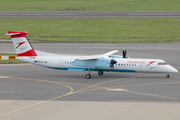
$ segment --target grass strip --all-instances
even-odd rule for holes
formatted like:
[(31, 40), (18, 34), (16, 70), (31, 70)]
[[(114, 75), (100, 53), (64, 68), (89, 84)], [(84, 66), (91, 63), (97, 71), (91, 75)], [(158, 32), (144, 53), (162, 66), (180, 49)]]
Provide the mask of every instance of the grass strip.
[(50, 0), (17, 0), (1, 0), (0, 9), (0, 11), (180, 11), (180, 6), (179, 8), (180, 2), (180, 0)]
[(0, 19), (0, 39), (10, 39), (10, 37), (4, 35), (9, 31), (27, 31), (28, 33), (27, 37), (31, 40), (53, 41), (66, 42), (90, 42), (113, 43), (137, 43), (168, 42), (173, 42), (180, 41), (180, 18), (157, 18), (155, 19), (77, 19), (77, 22), (73, 19)]

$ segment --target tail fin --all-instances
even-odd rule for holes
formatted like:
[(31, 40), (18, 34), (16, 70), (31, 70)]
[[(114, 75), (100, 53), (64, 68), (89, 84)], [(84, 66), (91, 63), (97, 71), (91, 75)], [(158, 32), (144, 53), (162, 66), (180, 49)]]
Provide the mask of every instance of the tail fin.
[(36, 52), (35, 51), (26, 37), (27, 33), (27, 32), (12, 31), (8, 31), (8, 34), (5, 35), (10, 35), (12, 39), (15, 50), (16, 50), (17, 56), (37, 56)]

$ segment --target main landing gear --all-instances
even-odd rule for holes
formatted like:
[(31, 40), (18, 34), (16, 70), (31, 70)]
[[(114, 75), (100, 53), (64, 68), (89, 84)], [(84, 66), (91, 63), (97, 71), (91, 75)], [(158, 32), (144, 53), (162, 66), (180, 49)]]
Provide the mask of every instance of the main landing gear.
[(85, 75), (86, 79), (90, 79), (91, 78), (91, 74), (86, 74), (86, 77)]
[[(91, 77), (90, 71), (91, 72), (89, 68), (88, 71), (88, 75), (87, 73), (85, 77), (87, 78), (85, 79), (90, 79)], [(99, 76), (100, 75), (103, 75), (103, 71), (98, 71)]]
[(168, 74), (167, 73), (166, 78), (170, 78), (170, 74)]
[(100, 75), (103, 75), (103, 71), (98, 71), (99, 76)]
[(88, 71), (88, 75), (87, 73), (85, 77), (87, 78), (85, 79), (90, 79), (91, 77), (90, 71), (91, 72), (89, 67)]

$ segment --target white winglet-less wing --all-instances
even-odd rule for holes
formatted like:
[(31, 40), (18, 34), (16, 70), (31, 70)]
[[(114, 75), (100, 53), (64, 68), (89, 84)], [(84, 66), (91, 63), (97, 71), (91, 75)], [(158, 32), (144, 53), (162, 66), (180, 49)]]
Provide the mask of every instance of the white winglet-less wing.
[(109, 52), (108, 52), (102, 55), (97, 56), (93, 57), (95, 56), (90, 56), (86, 58), (78, 59), (80, 61), (86, 61), (91, 60), (95, 60), (99, 58), (109, 58), (110, 55), (113, 55), (117, 53), (118, 52), (120, 52), (118, 50), (114, 50)]

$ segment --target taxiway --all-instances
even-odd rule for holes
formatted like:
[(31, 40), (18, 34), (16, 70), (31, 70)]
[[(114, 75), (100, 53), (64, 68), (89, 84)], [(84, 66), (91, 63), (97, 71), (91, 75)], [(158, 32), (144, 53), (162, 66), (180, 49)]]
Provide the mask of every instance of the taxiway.
[[(176, 120), (180, 119), (178, 111), (180, 110), (180, 73), (172, 74), (171, 78), (167, 79), (164, 74), (152, 74), (130, 73), (106, 73), (102, 76), (100, 76), (95, 72), (92, 73), (92, 79), (87, 79), (84, 77), (87, 72), (67, 71), (62, 71), (54, 70), (30, 64), (19, 64), (11, 65), (0, 65), (0, 118), (5, 119), (30, 119), (34, 120), (39, 119), (79, 119), (85, 119), (89, 120), (96, 119), (113, 119), (111, 120), (120, 119), (155, 119), (159, 120), (161, 119), (165, 120), (172, 119)], [(180, 42), (174, 43), (156, 43), (134, 44), (129, 43), (125, 44), (119, 43), (120, 44), (90, 43), (32, 43), (33, 47), (38, 50), (60, 54), (67, 54), (72, 55), (76, 54), (81, 55), (106, 53), (108, 51), (117, 49), (121, 52), (117, 54), (122, 54), (121, 50), (125, 49), (129, 50), (127, 56), (134, 58), (159, 58), (164, 60), (176, 68), (180, 71), (180, 66), (179, 62), (180, 56), (179, 54)], [(14, 49), (12, 43), (0, 44), (0, 51), (5, 52), (14, 53)]]

